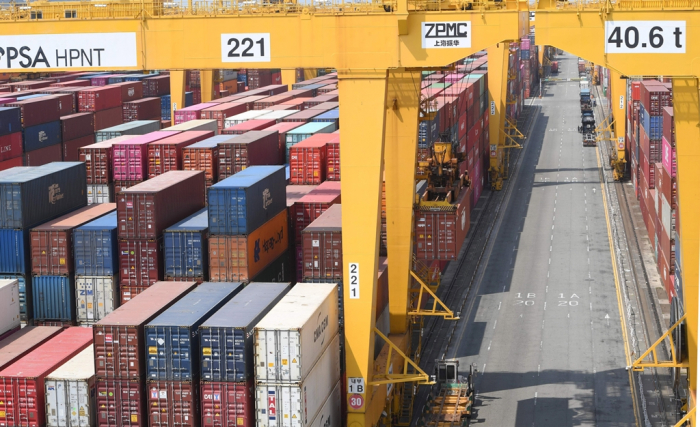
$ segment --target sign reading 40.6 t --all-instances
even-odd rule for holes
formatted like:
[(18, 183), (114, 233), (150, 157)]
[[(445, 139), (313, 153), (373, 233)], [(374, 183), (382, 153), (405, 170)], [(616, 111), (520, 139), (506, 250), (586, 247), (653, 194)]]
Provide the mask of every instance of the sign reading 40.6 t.
[(605, 53), (665, 53), (670, 54), (686, 52), (686, 21), (607, 21), (605, 29)]

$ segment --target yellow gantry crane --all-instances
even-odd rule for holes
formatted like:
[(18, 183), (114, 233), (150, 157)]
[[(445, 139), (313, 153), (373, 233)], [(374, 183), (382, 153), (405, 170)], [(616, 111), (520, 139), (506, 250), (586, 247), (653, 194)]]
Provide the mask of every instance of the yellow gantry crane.
[[(184, 105), (185, 69), (201, 69), (203, 102), (210, 99), (212, 92), (212, 70), (226, 68), (282, 68), (283, 84), (293, 83), (294, 68), (332, 68), (338, 70), (343, 136), (342, 166), (343, 228), (345, 338), (347, 383), (355, 385), (348, 395), (348, 427), (376, 426), (393, 384), (404, 382), (429, 382), (429, 377), (404, 355), (402, 347), (409, 323), (409, 285), (411, 280), (413, 212), (421, 69), (448, 65), (489, 46), (489, 65), (490, 131), (493, 162), (503, 158), (508, 43), (525, 37), (529, 33), (528, 2), (519, 0), (395, 0), (346, 2), (330, 0), (304, 2), (228, 1), (189, 1), (185, 4), (171, 2), (98, 0), (91, 2), (43, 2), (0, 6), (0, 72), (30, 72), (171, 69), (171, 97), (174, 109)], [(387, 338), (375, 329), (374, 316), (378, 261), (382, 172), (386, 184), (391, 330)], [(386, 342), (385, 360), (376, 363), (384, 369), (375, 370), (374, 351), (375, 333)], [(402, 362), (392, 365), (392, 357), (398, 355)]]

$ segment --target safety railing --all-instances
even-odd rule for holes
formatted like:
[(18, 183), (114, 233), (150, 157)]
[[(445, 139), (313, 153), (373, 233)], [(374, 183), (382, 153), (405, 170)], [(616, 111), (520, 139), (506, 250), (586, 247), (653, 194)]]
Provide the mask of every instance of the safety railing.
[(692, 9), (700, 7), (700, 0), (616, 0), (612, 1), (600, 0), (587, 0), (582, 1), (556, 1), (556, 10), (598, 10), (602, 9), (613, 10), (653, 10), (676, 9)]

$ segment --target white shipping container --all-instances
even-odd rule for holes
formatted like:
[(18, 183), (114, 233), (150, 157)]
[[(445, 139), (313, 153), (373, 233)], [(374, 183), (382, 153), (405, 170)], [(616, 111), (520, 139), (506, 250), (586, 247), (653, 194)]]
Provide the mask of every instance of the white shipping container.
[(338, 292), (336, 284), (299, 283), (255, 326), (255, 354), (256, 380), (269, 383), (298, 383), (304, 380), (331, 341), (339, 332)]
[(170, 131), (205, 131), (209, 130), (217, 134), (218, 127), (217, 120), (198, 119), (185, 122), (165, 129), (165, 130)]
[(341, 413), (341, 383), (339, 381), (324, 404), (324, 405), (316, 416), (314, 420), (310, 423), (309, 427), (325, 427), (342, 426)]
[(16, 329), (20, 327), (20, 313), (19, 290), (19, 284), (18, 280), (2, 279), (0, 281), (0, 335)]
[(95, 380), (94, 357), (94, 347), (91, 345), (50, 374), (45, 379), (45, 395), (46, 423), (47, 427), (89, 427), (95, 425)]
[[(299, 383), (285, 384), (258, 383), (256, 387), (256, 401), (257, 427), (308, 427), (318, 414), (340, 378), (340, 336), (336, 335), (304, 381)], [(335, 426), (340, 424), (331, 424)]]
[(114, 277), (108, 276), (77, 276), (75, 280), (77, 304), (77, 321), (82, 325), (91, 325), (96, 323), (114, 310), (119, 305), (118, 282)]
[(113, 189), (113, 184), (87, 184), (87, 201), (88, 205), (96, 204), (109, 203), (114, 202)]
[(243, 123), (249, 120), (255, 119), (263, 115), (270, 113), (275, 110), (251, 110), (229, 117), (224, 120), (225, 128), (231, 127), (238, 124)]

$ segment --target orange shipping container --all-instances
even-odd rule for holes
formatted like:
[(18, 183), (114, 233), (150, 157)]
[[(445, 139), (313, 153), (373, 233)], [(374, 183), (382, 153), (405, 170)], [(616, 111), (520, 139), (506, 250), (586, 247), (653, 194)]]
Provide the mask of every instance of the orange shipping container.
[[(320, 140), (313, 138), (309, 138), (295, 145), (290, 148), (290, 176), (291, 184), (298, 185), (316, 185), (322, 183), (326, 178), (326, 174), (327, 162), (326, 164), (327, 142), (326, 138)], [(327, 136), (332, 134), (323, 134)]]
[(289, 247), (287, 210), (285, 210), (248, 235), (222, 236), (224, 235), (209, 236), (210, 274), (210, 280), (216, 282), (247, 281), (256, 276), (260, 271), (286, 251)]

